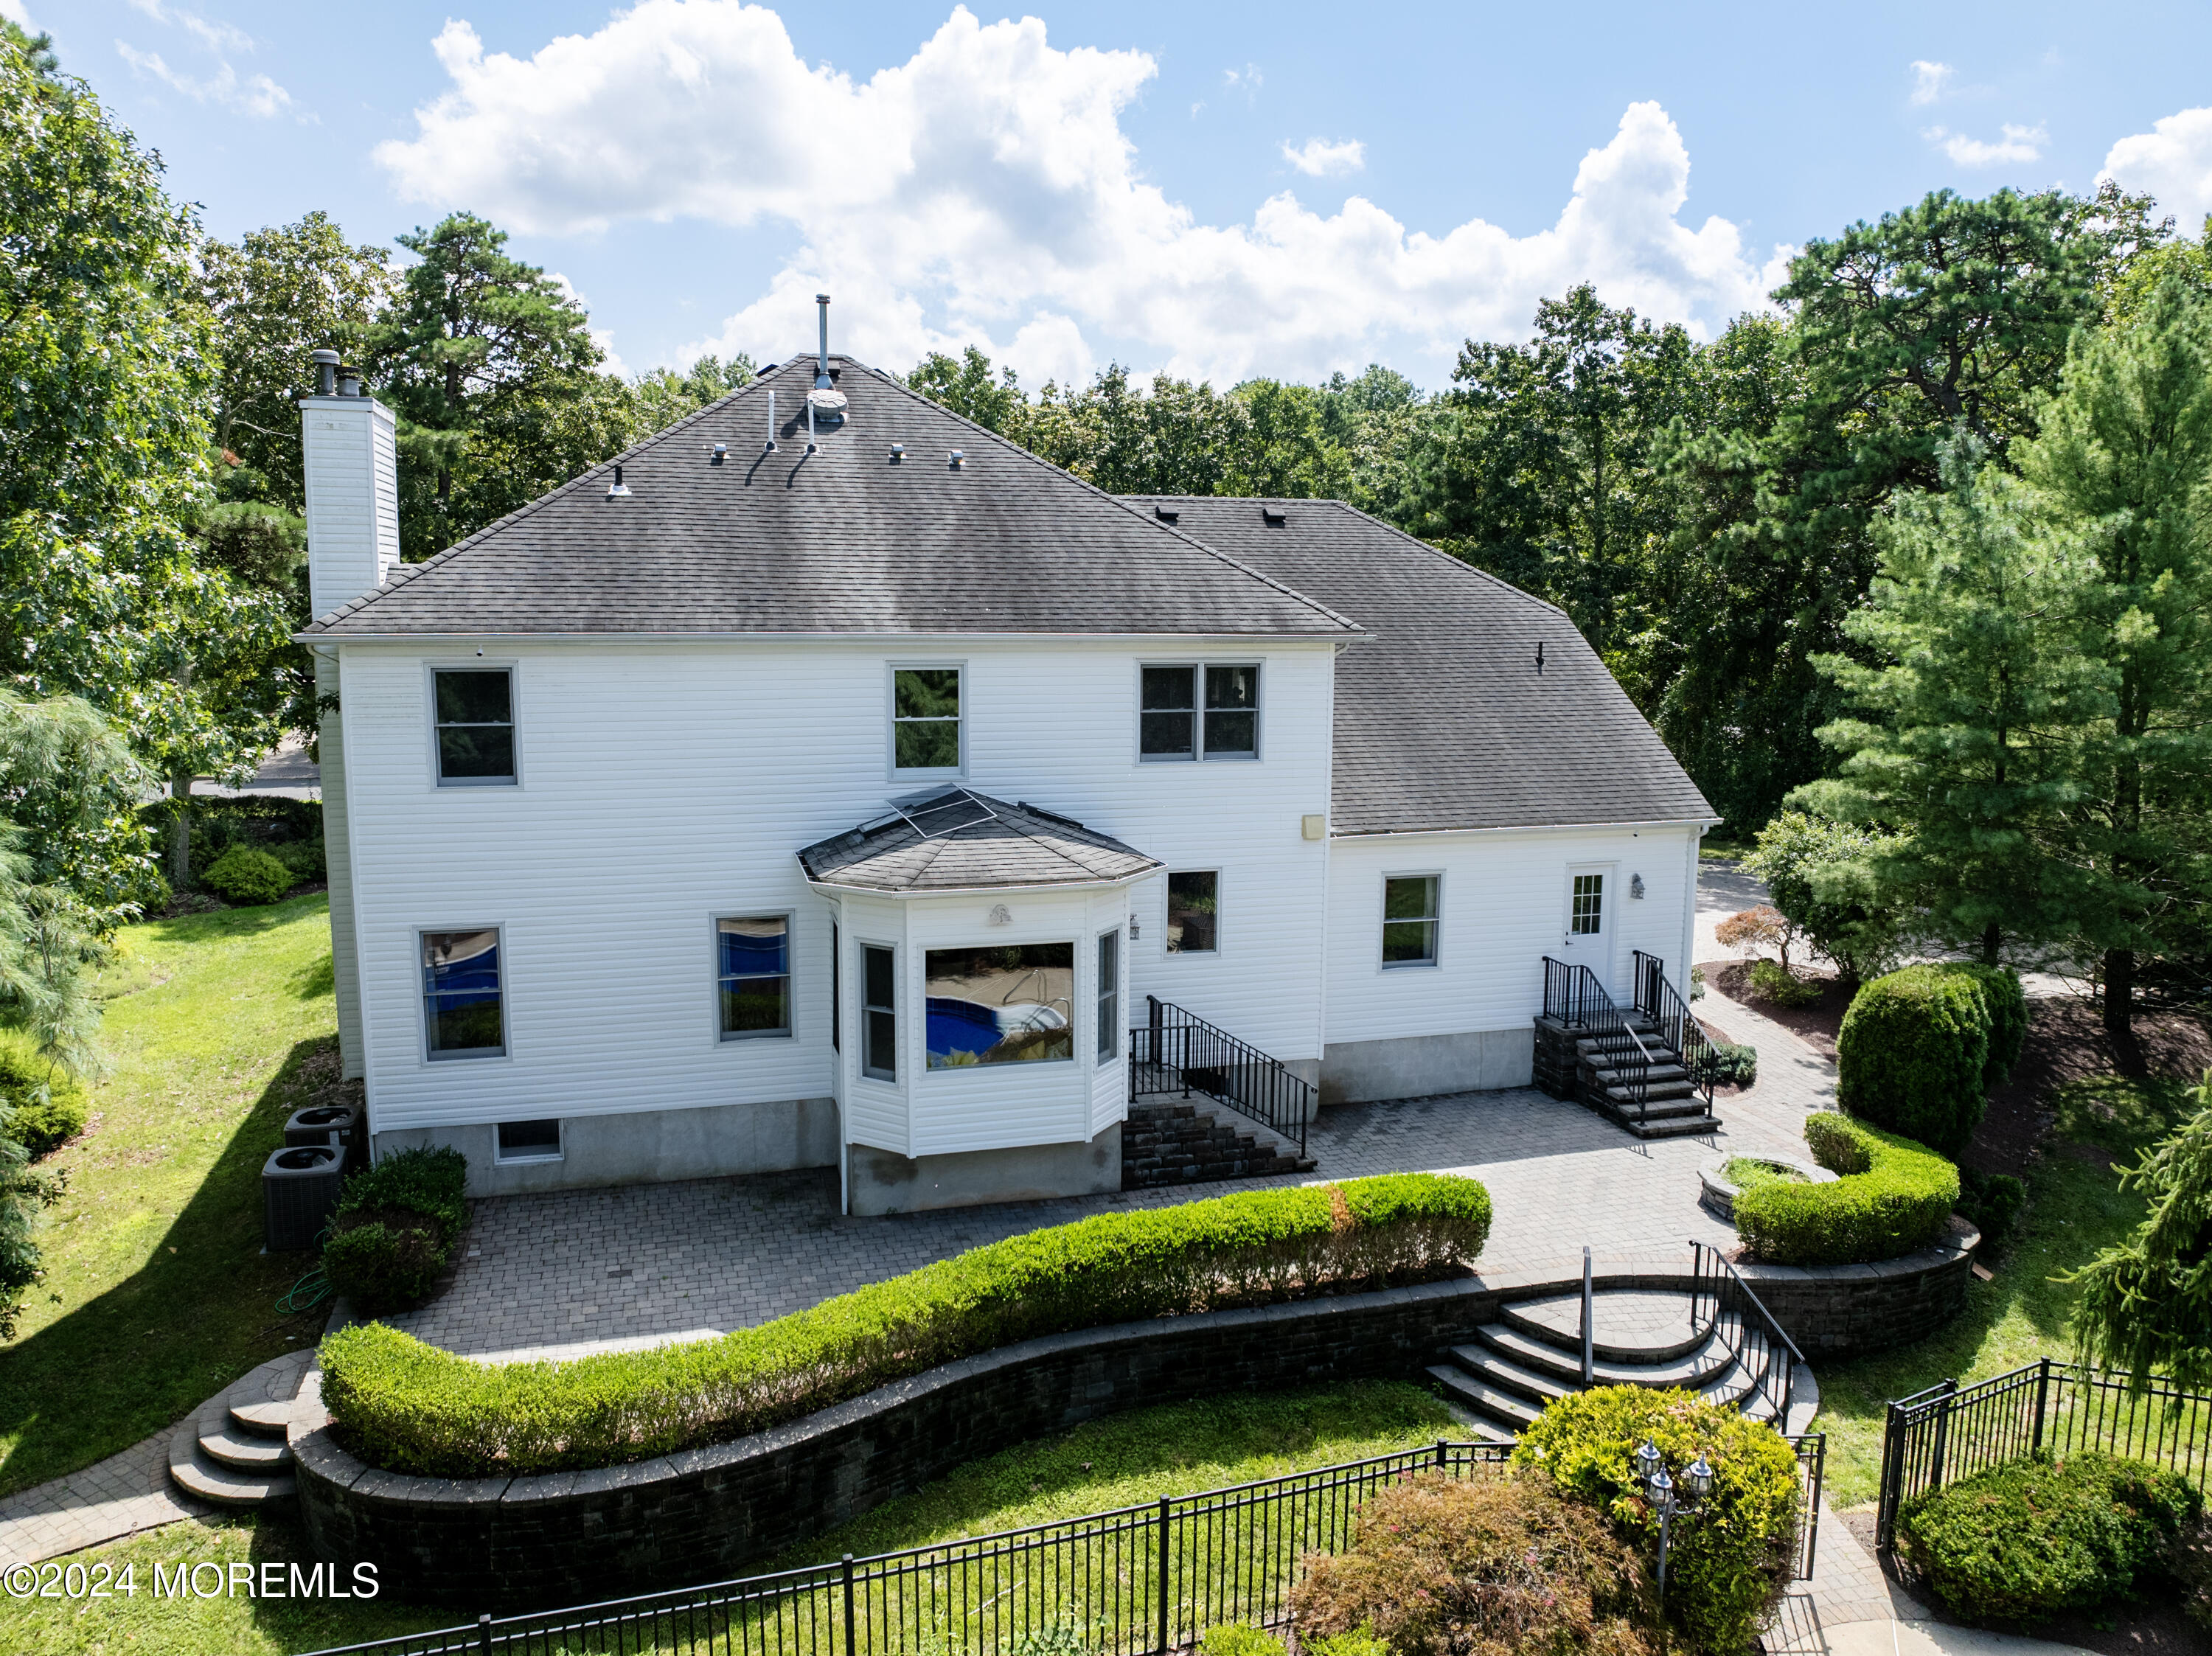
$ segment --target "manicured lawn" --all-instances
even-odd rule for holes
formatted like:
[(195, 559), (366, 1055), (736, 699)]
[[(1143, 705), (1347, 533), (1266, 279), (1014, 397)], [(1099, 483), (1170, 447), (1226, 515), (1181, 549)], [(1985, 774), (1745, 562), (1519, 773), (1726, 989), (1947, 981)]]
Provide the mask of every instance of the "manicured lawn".
[(2076, 1289), (2053, 1278), (2087, 1262), (2100, 1247), (2124, 1240), (2143, 1215), (2140, 1197), (2120, 1192), (2111, 1163), (2132, 1164), (2138, 1149), (2162, 1136), (2187, 1114), (2181, 1083), (2104, 1081), (2072, 1083), (2058, 1091), (2059, 1120), (2029, 1177), (2030, 1203), (2011, 1247), (1995, 1269), (1994, 1281), (1972, 1283), (1962, 1315), (1940, 1333), (1911, 1346), (1855, 1362), (1818, 1368), (1824, 1407), (1814, 1428), (1830, 1434), (1826, 1477), (1829, 1498), (1838, 1508), (1873, 1501), (1878, 1491), (1885, 1404), (1954, 1376), (1966, 1382), (2007, 1372), (2047, 1356), (2062, 1361), (2070, 1355), (2069, 1320)]
[(259, 1362), (319, 1338), (325, 1310), (287, 1317), (275, 1305), (312, 1257), (260, 1255), (260, 1166), (281, 1140), (283, 1119), (313, 1089), (337, 1078), (326, 899), (318, 896), (131, 926), (101, 985), (106, 1001), (103, 1032), (113, 1072), (94, 1093), (89, 1131), (43, 1165), (68, 1168), (71, 1188), (40, 1234), (48, 1277), (33, 1294), (17, 1338), (0, 1349), (0, 1495), (96, 1462), (171, 1423)]
[[(1242, 1395), (1133, 1411), (1012, 1449), (979, 1463), (807, 1544), (783, 1565), (890, 1550), (1034, 1524), (1358, 1459), (1467, 1435), (1428, 1394), (1406, 1384), (1370, 1383), (1263, 1396)], [(152, 1599), (154, 1563), (311, 1562), (301, 1534), (289, 1523), (267, 1521), (210, 1526), (189, 1522), (75, 1557), (79, 1563), (136, 1564), (137, 1598), (0, 1604), (0, 1629), (43, 1656), (77, 1656), (135, 1649), (175, 1656), (256, 1656), (349, 1643), (474, 1619), (450, 1611), (419, 1611), (383, 1600), (336, 1604), (324, 1600)]]

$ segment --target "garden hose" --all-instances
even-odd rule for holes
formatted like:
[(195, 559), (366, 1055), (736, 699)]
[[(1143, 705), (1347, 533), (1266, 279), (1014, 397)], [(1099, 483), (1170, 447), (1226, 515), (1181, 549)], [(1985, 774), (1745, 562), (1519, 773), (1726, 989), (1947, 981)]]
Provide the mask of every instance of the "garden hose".
[(276, 1301), (276, 1308), (283, 1316), (298, 1314), (312, 1309), (329, 1297), (332, 1288), (319, 1262), (296, 1282), (289, 1291)]

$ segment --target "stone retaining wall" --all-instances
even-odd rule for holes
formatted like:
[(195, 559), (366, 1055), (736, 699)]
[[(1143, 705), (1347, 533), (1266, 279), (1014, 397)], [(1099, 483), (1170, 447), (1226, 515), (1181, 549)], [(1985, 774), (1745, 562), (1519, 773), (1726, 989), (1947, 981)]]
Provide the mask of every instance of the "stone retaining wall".
[(1954, 1215), (1951, 1234), (1942, 1245), (1893, 1260), (1850, 1266), (1795, 1267), (1745, 1264), (1736, 1269), (1807, 1357), (1814, 1362), (1862, 1355), (1910, 1343), (1935, 1331), (1959, 1314), (1972, 1278), (1972, 1249), (1980, 1242), (1979, 1234)]
[[(726, 1578), (972, 1460), (1127, 1408), (1231, 1392), (1271, 1390), (1372, 1377), (1412, 1377), (1510, 1301), (1579, 1290), (1573, 1279), (1502, 1275), (1085, 1331), (1034, 1340), (944, 1366), (767, 1431), (645, 1462), (586, 1471), (474, 1480), (410, 1477), (368, 1467), (336, 1442), (320, 1410), (304, 1410), (290, 1432), (303, 1516), (314, 1549), (325, 1560), (377, 1562), (384, 1591), (402, 1602), (441, 1604), (473, 1613), (580, 1602)], [(1946, 1247), (1881, 1265), (1808, 1269), (1744, 1265), (1741, 1273), (1810, 1359), (1832, 1358), (1915, 1339), (1957, 1313), (1968, 1279), (1974, 1234), (1966, 1231)], [(1686, 1285), (1688, 1271), (1600, 1268), (1598, 1285), (1608, 1289)]]

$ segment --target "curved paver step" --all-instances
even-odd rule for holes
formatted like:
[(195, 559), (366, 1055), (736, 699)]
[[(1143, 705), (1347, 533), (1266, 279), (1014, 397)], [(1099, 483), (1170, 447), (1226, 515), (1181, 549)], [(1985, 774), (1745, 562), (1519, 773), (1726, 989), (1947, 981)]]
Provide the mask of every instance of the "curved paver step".
[[(1724, 1372), (1732, 1359), (1709, 1338), (1692, 1351), (1653, 1362), (1625, 1362), (1593, 1354), (1593, 1385), (1631, 1384), (1661, 1388), (1700, 1389)], [(1504, 1324), (1490, 1324), (1474, 1330), (1476, 1344), (1500, 1358), (1574, 1389), (1580, 1385), (1579, 1350), (1571, 1354)], [(1454, 1347), (1455, 1356), (1468, 1348)]]
[(1482, 1422), (1504, 1437), (1516, 1437), (1534, 1422), (1538, 1410), (1522, 1398), (1483, 1382), (1454, 1366), (1440, 1364), (1429, 1367), (1426, 1371), (1449, 1399), (1477, 1416)]
[(1577, 1379), (1563, 1380), (1478, 1345), (1462, 1344), (1449, 1348), (1446, 1354), (1453, 1366), (1462, 1373), (1520, 1399), (1537, 1410), (1579, 1388)]
[[(1705, 1342), (1708, 1333), (1692, 1321), (1688, 1295), (1663, 1290), (1617, 1289), (1600, 1290), (1592, 1295), (1593, 1351), (1605, 1362), (1625, 1364), (1663, 1363), (1687, 1355)], [(1582, 1297), (1577, 1293), (1513, 1301), (1501, 1307), (1498, 1320), (1521, 1332), (1579, 1357)]]
[(202, 1428), (196, 1435), (200, 1453), (210, 1460), (237, 1470), (266, 1475), (289, 1468), (293, 1458), (289, 1446), (283, 1440), (232, 1431), (227, 1421), (212, 1431)]
[(286, 1434), (305, 1377), (314, 1371), (314, 1352), (311, 1350), (292, 1353), (261, 1364), (238, 1380), (220, 1399), (236, 1433), (282, 1439)]
[(232, 1507), (255, 1508), (292, 1499), (296, 1494), (295, 1478), (289, 1472), (270, 1475), (247, 1471), (212, 1460), (200, 1451), (198, 1424), (195, 1422), (179, 1429), (171, 1440), (168, 1466), (171, 1480), (185, 1493), (213, 1504)]

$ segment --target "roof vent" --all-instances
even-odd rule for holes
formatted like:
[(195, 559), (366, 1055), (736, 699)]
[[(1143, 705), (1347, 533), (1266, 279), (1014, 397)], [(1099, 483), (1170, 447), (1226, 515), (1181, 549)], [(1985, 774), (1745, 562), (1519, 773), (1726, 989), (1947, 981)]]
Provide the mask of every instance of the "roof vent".
[(1156, 518), (1165, 524), (1173, 525), (1179, 522), (1180, 511), (1156, 505), (1154, 510)]
[(894, 442), (890, 446), (889, 460), (890, 464), (896, 464), (902, 461), (904, 448), (903, 443)]
[(1263, 522), (1269, 526), (1285, 526), (1287, 521), (1287, 513), (1282, 509), (1262, 507)]
[(1544, 671), (1546, 654), (1544, 641), (1540, 640), (1537, 646), (1535, 658), (1535, 670), (1540, 676)]
[(769, 418), (768, 436), (763, 446), (763, 453), (773, 453), (777, 452), (778, 446), (776, 440), (777, 422), (775, 409), (775, 391), (772, 387), (768, 392), (768, 408)]
[(337, 371), (341, 361), (339, 354), (334, 350), (325, 349), (312, 351), (311, 359), (316, 365), (316, 396), (329, 397), (335, 395)]
[(363, 396), (362, 376), (358, 369), (349, 366), (341, 366), (337, 369), (337, 395), (341, 397), (357, 397)]
[(724, 443), (715, 443), (712, 447), (708, 463), (713, 465), (720, 465), (725, 463), (727, 453), (727, 445)]
[(964, 451), (957, 448), (950, 451), (948, 458), (949, 469), (957, 470), (964, 469)]
[(617, 463), (613, 469), (613, 478), (606, 492), (607, 499), (628, 498), (633, 493), (623, 482), (623, 467)]

